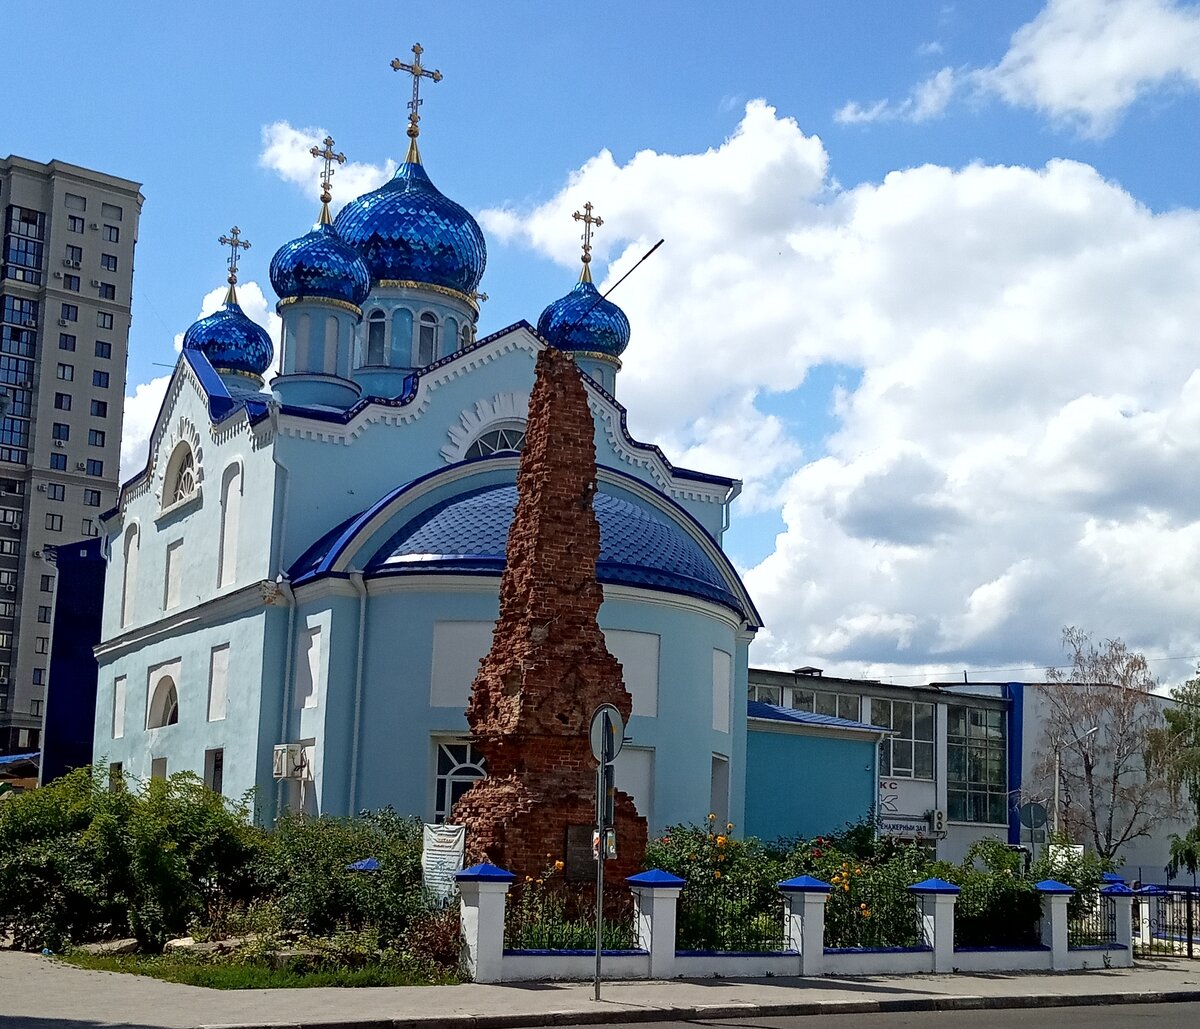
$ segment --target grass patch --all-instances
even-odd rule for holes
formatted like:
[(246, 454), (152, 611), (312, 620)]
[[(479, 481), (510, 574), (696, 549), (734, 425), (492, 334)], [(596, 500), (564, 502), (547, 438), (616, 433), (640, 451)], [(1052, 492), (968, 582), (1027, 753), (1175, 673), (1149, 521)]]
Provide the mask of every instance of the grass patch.
[(398, 956), (358, 966), (338, 964), (327, 959), (297, 958), (278, 968), (263, 957), (229, 955), (218, 957), (180, 954), (144, 955), (101, 955), (72, 951), (62, 955), (61, 959), (79, 968), (137, 974), (189, 985), (224, 990), (311, 987), (353, 987), (443, 985), (459, 982), (457, 976), (433, 964), (402, 956)]

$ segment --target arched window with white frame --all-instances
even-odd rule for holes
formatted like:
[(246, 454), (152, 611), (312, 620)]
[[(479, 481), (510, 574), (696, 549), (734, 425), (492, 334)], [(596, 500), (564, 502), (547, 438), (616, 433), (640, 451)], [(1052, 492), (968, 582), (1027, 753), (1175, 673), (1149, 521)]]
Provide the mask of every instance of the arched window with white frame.
[(221, 499), (221, 524), (219, 542), (218, 567), (218, 586), (222, 587), (234, 583), (237, 574), (238, 542), (243, 481), (242, 467), (240, 463), (234, 463), (227, 468), (223, 476)]
[(150, 699), (147, 716), (147, 729), (177, 724), (179, 720), (179, 711), (178, 692), (174, 679), (169, 675), (164, 675), (155, 683)]
[(194, 454), (190, 445), (186, 442), (180, 442), (175, 448), (168, 462), (164, 478), (162, 498), (162, 508), (166, 509), (183, 502), (194, 496), (198, 489), (198, 477)]
[(497, 453), (510, 452), (522, 453), (525, 443), (525, 424), (513, 422), (491, 428), (479, 435), (472, 443), (465, 453), (466, 458), (479, 457)]
[(140, 546), (140, 531), (138, 525), (134, 524), (126, 529), (123, 550), (123, 574), (121, 600), (120, 623), (123, 628), (133, 623), (137, 580), (137, 569)]
[(436, 314), (427, 311), (420, 315), (417, 334), (417, 358), (416, 363), (418, 367), (425, 367), (431, 364), (436, 360), (439, 325)]
[(366, 365), (382, 366), (386, 364), (386, 317), (383, 311), (376, 309), (369, 314), (367, 326)]

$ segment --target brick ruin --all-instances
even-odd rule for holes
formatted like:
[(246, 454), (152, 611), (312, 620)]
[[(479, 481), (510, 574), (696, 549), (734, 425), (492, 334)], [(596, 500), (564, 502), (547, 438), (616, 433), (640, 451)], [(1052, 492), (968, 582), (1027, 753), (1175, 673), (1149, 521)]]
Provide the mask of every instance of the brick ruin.
[[(591, 501), (596, 489), (594, 426), (583, 381), (572, 359), (552, 347), (539, 354), (517, 481), (518, 501), (508, 540), (506, 564), (500, 587), (500, 611), (491, 649), (476, 674), (467, 711), (473, 744), (484, 754), (488, 775), (470, 788), (453, 807), (452, 821), (466, 826), (467, 863), (486, 860), (523, 876), (539, 876), (552, 860), (564, 860), (579, 879), (590, 865), (590, 839), (595, 820), (595, 764), (587, 734), (592, 713), (600, 703), (612, 703), (627, 721), (633, 705), (618, 662), (608, 651), (596, 618), (604, 595), (595, 575), (601, 536)], [(648, 826), (628, 795), (618, 790), (616, 801), (617, 858), (606, 863), (605, 877), (616, 882), (642, 869)], [(586, 839), (587, 858), (579, 860), (579, 840)]]

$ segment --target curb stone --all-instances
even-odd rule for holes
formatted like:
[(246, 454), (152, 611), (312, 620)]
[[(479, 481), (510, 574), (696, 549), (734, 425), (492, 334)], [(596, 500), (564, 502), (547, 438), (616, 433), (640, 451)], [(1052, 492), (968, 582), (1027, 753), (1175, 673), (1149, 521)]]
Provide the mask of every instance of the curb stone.
[(892, 1000), (807, 1002), (768, 1004), (751, 1003), (660, 1007), (631, 1007), (578, 1011), (555, 1011), (526, 1014), (476, 1015), (302, 1022), (209, 1024), (198, 1029), (529, 1029), (550, 1026), (728, 1019), (750, 1017), (788, 1017), (816, 1015), (1016, 1009), (1200, 1002), (1200, 989), (1130, 993), (1017, 995), (993, 997), (976, 995), (902, 998)]

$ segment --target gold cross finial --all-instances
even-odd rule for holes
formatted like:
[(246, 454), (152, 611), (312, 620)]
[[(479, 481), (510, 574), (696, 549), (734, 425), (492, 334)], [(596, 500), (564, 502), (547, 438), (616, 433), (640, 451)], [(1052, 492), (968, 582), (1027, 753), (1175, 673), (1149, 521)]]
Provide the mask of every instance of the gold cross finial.
[(423, 102), (419, 94), (421, 77), (431, 78), (433, 82), (440, 82), (443, 76), (439, 70), (428, 70), (421, 64), (422, 46), (417, 42), (412, 48), (414, 58), (411, 64), (403, 62), (398, 58), (393, 59), (390, 65), (394, 71), (405, 71), (411, 74), (413, 79), (413, 93), (408, 105), (410, 113), (407, 131), (410, 141), (406, 162), (421, 163), (416, 141), (419, 132), (419, 108)]
[(334, 173), (333, 163), (341, 164), (345, 162), (346, 158), (344, 153), (335, 153), (333, 149), (334, 141), (332, 137), (326, 136), (322, 142), (324, 150), (314, 146), (308, 151), (315, 159), (323, 159), (324, 164), (321, 182), (322, 188), (321, 198), (322, 208), (320, 224), (331, 224), (332, 220), (328, 206), (331, 200), (331, 179)]
[(577, 211), (572, 214), (573, 220), (584, 222), (584, 230), (581, 238), (583, 242), (582, 251), (582, 258), (583, 268), (580, 279), (581, 282), (591, 282), (590, 266), (591, 256), (591, 239), (593, 226), (598, 227), (604, 224), (601, 217), (592, 215), (593, 206), (590, 201), (584, 203), (584, 214)]
[(219, 244), (230, 247), (231, 252), (227, 262), (229, 271), (227, 280), (229, 287), (225, 300), (226, 304), (236, 303), (235, 287), (237, 280), (237, 267), (240, 256), (239, 251), (249, 249), (251, 245), (249, 241), (240, 239), (240, 230), (236, 225), (231, 228), (229, 236), (223, 235), (219, 237)]

